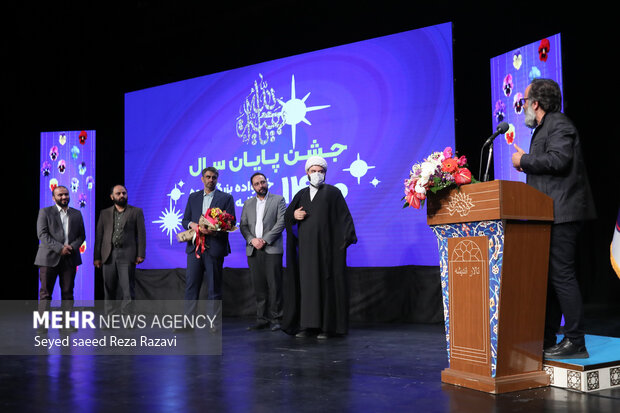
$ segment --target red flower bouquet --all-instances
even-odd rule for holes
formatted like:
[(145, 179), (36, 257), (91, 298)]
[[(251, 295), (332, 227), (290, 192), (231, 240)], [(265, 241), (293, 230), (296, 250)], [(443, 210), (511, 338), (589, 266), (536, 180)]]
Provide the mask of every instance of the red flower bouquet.
[(216, 232), (232, 232), (238, 229), (234, 224), (235, 220), (234, 216), (218, 208), (209, 208), (204, 215), (200, 217), (198, 224), (199, 226), (194, 230), (190, 229), (186, 231), (177, 234), (177, 240), (180, 242), (185, 242), (195, 240), (196, 248), (196, 256), (199, 257), (199, 252), (204, 252), (206, 247), (204, 235), (200, 230), (201, 228)]

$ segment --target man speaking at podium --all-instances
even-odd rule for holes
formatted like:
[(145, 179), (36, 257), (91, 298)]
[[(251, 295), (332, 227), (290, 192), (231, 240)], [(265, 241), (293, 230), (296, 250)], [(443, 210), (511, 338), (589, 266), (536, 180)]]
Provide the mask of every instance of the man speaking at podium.
[[(527, 173), (527, 183), (552, 198), (554, 207), (554, 222), (551, 228), (547, 299), (544, 341), (544, 355), (546, 359), (589, 358), (585, 343), (583, 327), (583, 305), (575, 270), (575, 258), (577, 239), (584, 220), (595, 219), (595, 210), (581, 150), (578, 132), (572, 122), (561, 112), (562, 98), (560, 88), (555, 81), (548, 79), (535, 79), (526, 89), (524, 98), (525, 124), (534, 130), (530, 146), (530, 153), (526, 153), (515, 144), (516, 151), (512, 156), (512, 162), (515, 169)], [(560, 326), (562, 313), (565, 319), (564, 339), (556, 345), (556, 334)]]

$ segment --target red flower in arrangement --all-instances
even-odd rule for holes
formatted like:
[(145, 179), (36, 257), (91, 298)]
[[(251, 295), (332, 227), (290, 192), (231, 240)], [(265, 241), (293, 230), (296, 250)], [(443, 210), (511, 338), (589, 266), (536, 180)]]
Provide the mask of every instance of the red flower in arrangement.
[(415, 191), (415, 182), (414, 185), (411, 189), (410, 191), (406, 191), (405, 198), (406, 202), (411, 206), (417, 209), (419, 209), (421, 205), (422, 201), (426, 199), (426, 195)]
[(448, 158), (443, 161), (442, 160), (442, 165), (441, 170), (444, 172), (452, 173), (458, 170), (458, 160), (453, 158)]
[(419, 199), (415, 196), (415, 192), (411, 192), (405, 195), (405, 201), (411, 206), (417, 209), (421, 208), (420, 207), (420, 199)]
[(466, 168), (460, 168), (456, 174), (454, 176), (455, 181), (458, 185), (469, 184), (472, 180), (472, 176), (470, 171)]
[(545, 38), (546, 39), (542, 39), (538, 49), (539, 57), (540, 61), (546, 62), (548, 57), (548, 54), (550, 50), (550, 44), (549, 40)]

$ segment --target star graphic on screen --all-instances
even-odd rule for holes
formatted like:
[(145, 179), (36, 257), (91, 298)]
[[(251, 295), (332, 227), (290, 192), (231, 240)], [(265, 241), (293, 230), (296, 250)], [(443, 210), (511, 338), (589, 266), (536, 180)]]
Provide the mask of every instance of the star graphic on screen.
[(375, 176), (371, 182), (370, 180), (370, 182), (376, 189), (377, 185), (382, 181), (378, 180)]
[[(184, 193), (178, 188), (176, 183), (172, 191), (168, 194), (166, 195), (170, 197), (170, 198), (175, 204)], [(177, 184), (182, 187), (183, 185), (183, 181), (181, 181)]]
[(177, 188), (177, 185), (182, 186), (185, 184), (181, 181), (174, 186), (173, 190), (167, 195), (169, 198), (169, 208), (164, 209), (158, 219), (151, 222), (159, 225), (162, 231), (168, 235), (170, 240), (170, 245), (172, 245), (173, 233), (176, 234), (182, 229), (181, 223), (183, 215), (181, 211), (176, 209), (175, 204), (184, 193)]
[(306, 101), (310, 95), (310, 91), (301, 99), (296, 98), (295, 78), (292, 74), (291, 89), (291, 98), (286, 103), (278, 98), (278, 103), (282, 104), (282, 116), (284, 119), (286, 124), (291, 125), (292, 141), (292, 147), (295, 148), (296, 140), (296, 125), (301, 122), (311, 125), (310, 121), (306, 117), (307, 112), (328, 108), (332, 105), (311, 106), (311, 107), (306, 106)]
[(353, 177), (357, 178), (358, 184), (360, 184), (360, 178), (365, 175), (369, 169), (375, 168), (375, 166), (368, 166), (367, 162), (360, 159), (359, 152), (357, 155), (357, 159), (351, 163), (348, 169), (343, 169), (343, 171), (349, 171)]

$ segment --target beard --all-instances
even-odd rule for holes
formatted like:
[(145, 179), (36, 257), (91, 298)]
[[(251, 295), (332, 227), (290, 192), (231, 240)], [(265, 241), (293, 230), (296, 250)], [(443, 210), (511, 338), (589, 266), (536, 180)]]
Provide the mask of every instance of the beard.
[(525, 112), (525, 118), (524, 122), (527, 127), (533, 129), (537, 127), (538, 123), (536, 119), (536, 114), (533, 109), (529, 106), (528, 106)]
[(268, 193), (268, 189), (266, 188), (261, 188), (260, 190), (256, 191), (256, 192), (258, 196), (263, 197)]
[(69, 199), (59, 199), (55, 201), (58, 206), (62, 208), (67, 207), (69, 203)]
[(114, 199), (113, 202), (114, 204), (119, 206), (120, 207), (125, 207), (127, 204), (127, 198), (122, 198), (120, 199)]

